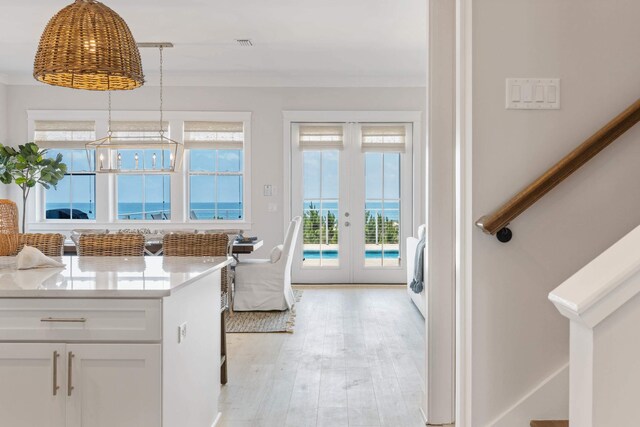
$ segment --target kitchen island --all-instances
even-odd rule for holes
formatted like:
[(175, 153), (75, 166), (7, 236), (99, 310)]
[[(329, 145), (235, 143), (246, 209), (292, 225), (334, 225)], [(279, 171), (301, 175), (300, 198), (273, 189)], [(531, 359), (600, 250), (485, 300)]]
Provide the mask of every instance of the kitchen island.
[(66, 267), (25, 270), (16, 270), (14, 257), (0, 257), (0, 424), (15, 427), (211, 427), (217, 423), (220, 382), (220, 269), (230, 263), (229, 257), (88, 257), (66, 256), (60, 259)]

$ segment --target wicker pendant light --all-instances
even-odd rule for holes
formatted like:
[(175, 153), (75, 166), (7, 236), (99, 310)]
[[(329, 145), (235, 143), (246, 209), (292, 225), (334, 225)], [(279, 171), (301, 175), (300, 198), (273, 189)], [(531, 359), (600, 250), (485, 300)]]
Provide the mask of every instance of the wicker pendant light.
[(111, 9), (96, 0), (75, 0), (75, 2), (58, 12), (48, 23), (41, 37), (34, 63), (34, 79), (52, 85), (80, 89), (104, 91), (109, 90), (128, 90), (143, 86), (144, 79), (139, 50), (133, 37), (125, 21)]

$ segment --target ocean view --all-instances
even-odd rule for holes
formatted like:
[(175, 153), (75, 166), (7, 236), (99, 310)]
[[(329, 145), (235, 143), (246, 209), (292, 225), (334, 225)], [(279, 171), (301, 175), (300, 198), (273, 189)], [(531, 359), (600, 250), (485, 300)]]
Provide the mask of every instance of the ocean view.
[[(191, 203), (189, 216), (190, 214), (191, 219), (208, 220), (218, 219), (219, 220), (242, 220), (242, 203), (230, 203), (218, 203), (216, 208), (215, 204), (211, 203)], [(145, 212), (143, 213), (143, 203), (120, 203), (118, 206), (118, 219), (129, 219), (133, 220), (148, 219), (152, 219), (163, 220), (170, 219), (171, 209), (171, 203), (147, 203)], [(86, 203), (73, 204), (74, 211), (79, 211), (87, 215), (88, 219), (95, 219), (95, 205)], [(71, 205), (63, 203), (46, 203), (46, 210), (49, 212), (59, 210), (68, 210)], [(48, 214), (46, 218), (55, 218)]]

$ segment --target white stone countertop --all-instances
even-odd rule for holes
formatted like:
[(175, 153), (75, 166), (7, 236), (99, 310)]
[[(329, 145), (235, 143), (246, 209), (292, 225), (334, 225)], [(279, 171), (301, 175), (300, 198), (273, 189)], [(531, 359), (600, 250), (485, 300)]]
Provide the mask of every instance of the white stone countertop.
[(95, 257), (89, 256), (79, 257), (74, 255), (55, 258), (65, 264), (65, 268), (42, 268), (26, 270), (17, 270), (14, 257), (0, 257), (0, 298), (160, 298), (165, 297), (203, 276), (211, 273), (231, 263), (232, 258), (224, 256), (216, 257)]

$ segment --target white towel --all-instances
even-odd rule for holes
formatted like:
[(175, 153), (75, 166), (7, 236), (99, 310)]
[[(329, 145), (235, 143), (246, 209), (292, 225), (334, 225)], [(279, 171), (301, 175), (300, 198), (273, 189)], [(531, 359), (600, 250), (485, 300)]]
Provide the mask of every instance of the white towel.
[(37, 248), (25, 245), (16, 258), (17, 269), (22, 270), (35, 268), (58, 267), (64, 267), (64, 264), (45, 255), (39, 250)]

